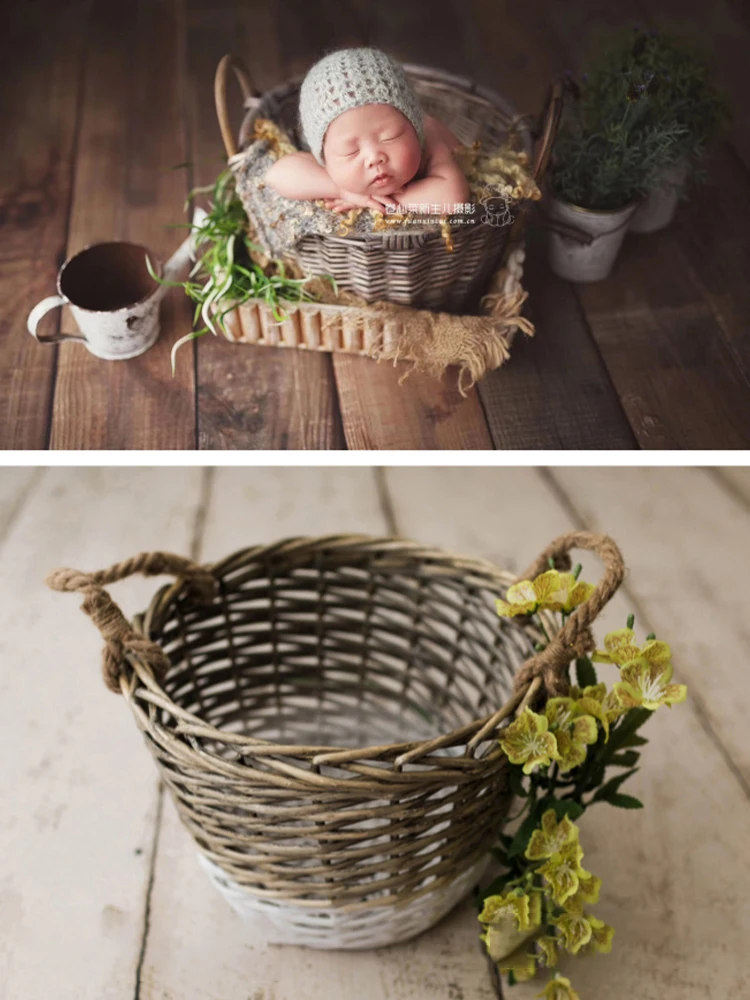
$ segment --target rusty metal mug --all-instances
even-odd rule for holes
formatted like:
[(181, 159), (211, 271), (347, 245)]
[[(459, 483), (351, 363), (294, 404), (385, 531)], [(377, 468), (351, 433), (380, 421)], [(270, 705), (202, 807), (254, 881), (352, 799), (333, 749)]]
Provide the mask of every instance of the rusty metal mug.
[[(146, 263), (147, 254), (156, 274), (167, 280), (175, 280), (193, 254), (194, 238), (192, 233), (163, 266), (143, 245), (122, 241), (102, 242), (89, 245), (67, 259), (58, 272), (57, 294), (43, 299), (29, 312), (27, 329), (41, 344), (80, 341), (91, 353), (104, 360), (125, 360), (144, 354), (156, 341), (159, 334), (159, 304), (169, 286), (161, 285), (150, 275)], [(65, 305), (69, 306), (81, 334), (58, 333), (42, 337), (38, 332), (38, 326), (43, 316), (52, 309)]]

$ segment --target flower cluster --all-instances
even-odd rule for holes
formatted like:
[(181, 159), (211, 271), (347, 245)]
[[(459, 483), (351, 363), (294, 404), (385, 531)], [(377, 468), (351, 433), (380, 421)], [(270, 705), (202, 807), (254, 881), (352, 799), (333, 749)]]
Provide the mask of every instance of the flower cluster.
[[(513, 834), (501, 834), (493, 857), (505, 868), (487, 889), (479, 916), (488, 953), (511, 983), (531, 979), (541, 967), (554, 969), (562, 950), (574, 955), (611, 951), (614, 929), (585, 909), (599, 900), (601, 880), (582, 866), (583, 854), (575, 821), (592, 805), (603, 801), (622, 809), (641, 809), (641, 801), (620, 791), (622, 784), (639, 769), (640, 748), (648, 742), (637, 732), (658, 707), (685, 701), (687, 687), (673, 683), (670, 645), (651, 635), (640, 645), (635, 637), (632, 615), (624, 628), (606, 634), (602, 650), (576, 659), (577, 684), (569, 686), (567, 696), (549, 698), (537, 712), (527, 705), (499, 736), (499, 744), (509, 762), (510, 787), (515, 797), (526, 801), (516, 819), (526, 816)], [(578, 581), (579, 566), (571, 574), (551, 570), (509, 588), (505, 599), (496, 602), (499, 616), (536, 615), (541, 611), (557, 612), (562, 621), (591, 596), (594, 587)], [(548, 1000), (580, 1000), (568, 979), (556, 973), (540, 995)], [(620, 676), (610, 689), (597, 679), (594, 663), (614, 664)], [(551, 641), (541, 617), (537, 619), (542, 634)], [(623, 769), (616, 777), (607, 777), (612, 768)]]
[(513, 585), (507, 590), (506, 600), (497, 600), (497, 611), (500, 616), (510, 617), (535, 613), (540, 610), (570, 613), (574, 608), (583, 603), (592, 595), (595, 589), (593, 585), (578, 581), (573, 573), (562, 573), (552, 569), (536, 577), (534, 581), (524, 580)]
[[(574, 955), (611, 950), (614, 929), (585, 910), (585, 905), (597, 903), (602, 881), (582, 867), (583, 851), (580, 845), (578, 828), (567, 816), (558, 821), (554, 808), (543, 813), (540, 827), (533, 832), (523, 856), (530, 862), (521, 877), (508, 884), (505, 893), (486, 897), (479, 919), (485, 927), (482, 937), (490, 956), (498, 965), (501, 972), (512, 974), (514, 982), (531, 979), (540, 967), (556, 966), (560, 949)], [(544, 995), (574, 998), (569, 981), (551, 980)]]
[[(567, 697), (549, 699), (542, 715), (538, 714), (527, 707), (515, 721), (505, 729), (499, 743), (511, 763), (522, 765), (524, 774), (529, 774), (537, 766), (548, 767), (553, 761), (558, 763), (560, 772), (568, 771), (582, 763), (586, 756), (586, 746), (596, 742), (598, 735), (596, 717), (585, 709), (585, 701)], [(601, 704), (588, 697), (598, 713), (604, 714)]]
[(670, 647), (666, 643), (649, 638), (642, 648), (635, 643), (635, 636), (632, 628), (625, 628), (608, 634), (604, 639), (605, 650), (596, 652), (593, 657), (594, 662), (615, 663), (620, 669), (621, 681), (615, 685), (613, 691), (620, 705), (625, 709), (640, 707), (653, 711), (661, 705), (670, 705), (686, 701), (687, 686), (670, 683), (673, 672)]

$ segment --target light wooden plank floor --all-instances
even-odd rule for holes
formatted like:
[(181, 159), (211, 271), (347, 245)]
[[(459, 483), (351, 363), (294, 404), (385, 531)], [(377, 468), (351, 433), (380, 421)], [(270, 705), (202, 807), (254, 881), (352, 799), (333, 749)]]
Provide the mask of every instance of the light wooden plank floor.
[[(290, 535), (348, 531), (401, 534), (522, 569), (553, 536), (578, 524), (608, 531), (620, 542), (631, 572), (602, 619), (602, 629), (620, 625), (632, 609), (643, 627), (674, 643), (679, 679), (691, 687), (688, 704), (659, 714), (649, 725), (651, 744), (631, 788), (648, 806), (641, 814), (591, 810), (581, 823), (587, 863), (605, 882), (598, 914), (618, 928), (612, 956), (566, 963), (583, 1000), (740, 1000), (747, 996), (744, 930), (750, 923), (750, 853), (745, 832), (750, 821), (750, 766), (743, 709), (750, 692), (746, 663), (747, 621), (743, 582), (750, 549), (750, 477), (743, 471), (592, 469), (76, 469), (0, 471), (0, 696), (3, 724), (0, 728), (0, 998), (13, 1000), (52, 996), (59, 1000), (321, 1000), (488, 1000), (497, 996), (478, 945), (475, 912), (469, 902), (415, 942), (377, 952), (334, 954), (271, 946), (251, 937), (198, 869), (192, 842), (160, 788), (152, 762), (122, 701), (105, 690), (98, 673), (100, 639), (73, 597), (49, 593), (41, 583), (47, 570), (63, 564), (92, 570), (143, 549), (167, 548), (211, 561), (243, 545)], [(117, 586), (115, 595), (129, 614), (144, 607), (158, 582), (132, 579)], [(513, 989), (515, 1000), (529, 1000), (540, 988), (536, 984)], [(584, 562), (587, 579), (598, 570), (593, 560)]]

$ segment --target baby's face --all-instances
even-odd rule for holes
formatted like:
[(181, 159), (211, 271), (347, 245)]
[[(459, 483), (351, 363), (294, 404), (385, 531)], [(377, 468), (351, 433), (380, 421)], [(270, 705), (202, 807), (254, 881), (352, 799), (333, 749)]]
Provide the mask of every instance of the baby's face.
[(392, 194), (413, 179), (419, 168), (422, 152), (416, 131), (406, 117), (392, 106), (383, 104), (371, 104), (351, 109), (338, 116), (328, 127), (323, 146), (323, 156), (326, 169), (330, 177), (341, 189), (358, 194)]

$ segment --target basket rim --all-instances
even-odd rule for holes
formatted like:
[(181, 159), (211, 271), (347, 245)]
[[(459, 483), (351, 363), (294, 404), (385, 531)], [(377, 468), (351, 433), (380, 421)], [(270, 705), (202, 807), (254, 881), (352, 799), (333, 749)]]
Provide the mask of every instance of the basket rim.
[[(467, 744), (502, 708), (503, 712), (493, 729), (533, 699), (542, 684), (538, 678), (525, 688), (510, 692), (504, 704), (480, 718), (432, 738), (348, 748), (339, 746), (283, 744), (277, 741), (228, 732), (177, 705), (143, 662), (135, 655), (129, 653), (128, 658), (134, 672), (123, 692), (134, 710), (142, 711), (142, 706), (136, 706), (136, 677), (147, 691), (146, 701), (167, 710), (181, 721), (180, 734), (193, 735), (247, 747), (250, 756), (253, 748), (266, 748), (263, 753), (307, 760), (314, 766), (386, 758), (398, 769), (409, 763), (422, 761), (435, 750), (461, 742)], [(291, 536), (270, 544), (245, 547), (205, 567), (218, 578), (253, 560), (320, 548), (336, 547), (343, 552), (356, 549), (360, 553), (384, 549), (388, 555), (430, 562), (433, 566), (468, 574), (468, 585), (508, 587), (517, 580), (517, 575), (484, 558), (457, 555), (447, 550), (396, 536), (377, 536), (366, 534), (335, 534), (319, 536)], [(189, 590), (189, 580), (180, 579), (158, 588), (146, 610), (134, 618), (134, 627), (150, 640), (167, 620), (178, 598)], [(529, 621), (521, 631), (532, 638), (542, 639), (542, 633)], [(556, 632), (560, 627), (551, 615), (543, 613), (546, 628)], [(466, 756), (488, 763), (497, 755), (492, 751), (481, 759), (467, 749)], [(447, 764), (449, 758), (435, 758), (435, 763)], [(489, 732), (483, 741), (493, 738)], [(514, 621), (510, 627), (519, 627)]]

